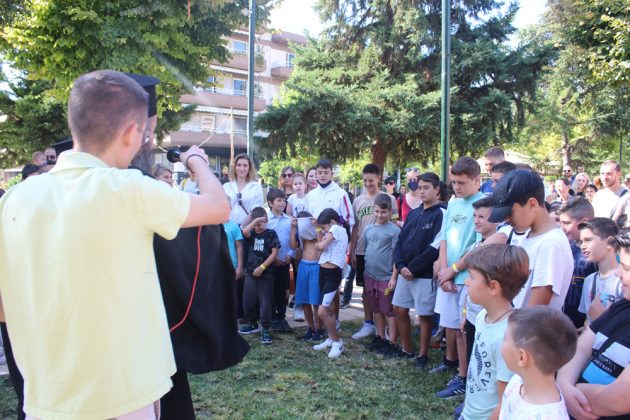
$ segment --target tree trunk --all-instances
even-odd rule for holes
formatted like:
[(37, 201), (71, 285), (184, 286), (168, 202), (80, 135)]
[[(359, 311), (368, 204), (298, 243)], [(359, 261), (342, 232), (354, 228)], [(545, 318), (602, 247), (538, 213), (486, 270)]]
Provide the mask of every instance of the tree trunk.
[(561, 148), (562, 158), (562, 166), (571, 165), (571, 157), (572, 147), (570, 141), (568, 130), (566, 127), (563, 127), (562, 132), (562, 144)]
[(371, 162), (379, 167), (381, 174), (385, 173), (384, 172), (384, 166), (386, 162), (388, 153), (385, 149), (382, 142), (381, 138), (376, 138), (373, 142), (371, 148)]

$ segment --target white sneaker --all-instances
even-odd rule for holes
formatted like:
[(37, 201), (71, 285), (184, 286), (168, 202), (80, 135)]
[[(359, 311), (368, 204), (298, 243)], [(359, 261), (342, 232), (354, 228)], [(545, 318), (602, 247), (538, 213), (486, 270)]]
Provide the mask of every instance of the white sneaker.
[(327, 356), (330, 358), (336, 358), (340, 356), (343, 352), (344, 348), (342, 339), (340, 337), (339, 341), (333, 342), (332, 343), (331, 349)]
[(304, 312), (302, 308), (303, 307), (296, 307), (294, 310), (294, 312), (293, 317), (294, 321), (304, 321)]
[(333, 343), (332, 339), (328, 338), (327, 339), (319, 344), (313, 346), (313, 349), (316, 350), (324, 350), (333, 345)]
[(372, 324), (368, 324), (364, 322), (360, 330), (358, 331), (353, 335), (352, 334), (352, 339), (358, 340), (364, 338), (375, 335), (376, 331), (375, 326)]

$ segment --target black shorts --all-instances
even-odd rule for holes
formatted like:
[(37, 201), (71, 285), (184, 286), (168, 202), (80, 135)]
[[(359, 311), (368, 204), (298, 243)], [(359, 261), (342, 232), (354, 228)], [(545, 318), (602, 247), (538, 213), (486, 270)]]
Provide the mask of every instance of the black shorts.
[(342, 271), (339, 267), (333, 268), (325, 268), (320, 266), (319, 275), (319, 282), (320, 290), (322, 298), (322, 304), (325, 306), (330, 306), (333, 296), (337, 291), (341, 283), (342, 277)]

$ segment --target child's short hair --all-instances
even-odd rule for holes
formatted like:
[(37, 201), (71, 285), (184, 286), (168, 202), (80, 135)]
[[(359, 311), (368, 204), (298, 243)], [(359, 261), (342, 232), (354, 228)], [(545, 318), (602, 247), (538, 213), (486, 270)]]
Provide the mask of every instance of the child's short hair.
[(312, 214), (310, 212), (306, 211), (303, 210), (303, 211), (298, 212), (297, 217), (299, 218), (308, 217), (312, 217)]
[(478, 210), (476, 209), (485, 208), (493, 208), (494, 206), (494, 200), (490, 197), (484, 197), (472, 203), (473, 209)]
[(327, 169), (333, 169), (333, 164), (331, 160), (327, 159), (320, 159), (317, 163), (315, 167), (316, 169), (320, 168)]
[(591, 203), (587, 199), (583, 197), (578, 196), (576, 197), (572, 197), (567, 200), (567, 202), (563, 203), (557, 211), (556, 210), (557, 214), (566, 214), (570, 217), (575, 220), (581, 220), (585, 218), (589, 220), (593, 219), (594, 215), (594, 209)]
[(339, 215), (336, 211), (331, 208), (325, 208), (320, 214), (317, 219), (317, 223), (321, 225), (328, 224), (332, 222), (330, 221), (335, 221), (337, 224), (339, 221)]
[(451, 195), (451, 193), (447, 184), (441, 181), (440, 182), (440, 188), (439, 201), (443, 203), (447, 203), (450, 199)]
[(434, 189), (435, 188), (440, 187), (441, 183), (439, 178), (438, 175), (432, 172), (426, 172), (422, 174), (421, 174), (419, 178), (419, 181), (428, 182), (426, 183), (431, 183)]
[(507, 300), (511, 301), (519, 292), (529, 277), (529, 259), (526, 251), (522, 247), (503, 244), (491, 244), (474, 248), (470, 253), (466, 261), (468, 268), (476, 270), (484, 276), (489, 286), (491, 280), (495, 280), (500, 284), (502, 292), (502, 296)]
[(467, 156), (465, 156), (458, 159), (453, 165), (451, 169), (451, 175), (464, 175), (470, 178), (475, 178), (479, 176), (481, 172), (480, 167), (476, 160)]
[(375, 164), (371, 163), (368, 163), (363, 167), (362, 174), (371, 174), (375, 175), (380, 176), (380, 171), (379, 167)]
[(619, 229), (616, 223), (612, 219), (602, 217), (594, 218), (588, 222), (581, 223), (577, 226), (580, 231), (584, 229), (590, 229), (594, 234), (600, 238), (605, 240), (612, 237), (613, 238), (617, 236), (619, 232)]
[(163, 165), (158, 163), (155, 168), (154, 175), (156, 178), (160, 176), (165, 172), (170, 172), (172, 175), (173, 171), (171, 169), (166, 166)]
[(306, 183), (306, 178), (304, 174), (300, 172), (295, 172), (292, 177), (292, 181), (295, 182), (296, 179), (302, 179), (304, 183), (305, 181)]
[(388, 194), (380, 193), (375, 197), (374, 201), (374, 205), (375, 207), (379, 207), (381, 209), (390, 210), (392, 209), (392, 205), (390, 196)]
[(273, 203), (277, 197), (278, 198), (286, 199), (286, 195), (285, 192), (277, 188), (270, 188), (267, 194), (266, 198), (269, 203)]
[(487, 158), (496, 158), (503, 159), (505, 158), (505, 154), (503, 150), (500, 147), (494, 146), (492, 147), (491, 147), (485, 152), (484, 157)]
[(252, 220), (261, 217), (267, 217), (267, 213), (265, 209), (261, 207), (257, 207), (253, 209), (250, 214)]
[(561, 206), (561, 203), (559, 202), (555, 202), (549, 203), (545, 202), (545, 208), (546, 208), (548, 213), (550, 214), (557, 213)]
[(490, 171), (493, 173), (501, 173), (505, 174), (513, 170), (516, 170), (517, 168), (515, 164), (511, 162), (507, 161), (503, 161), (493, 166), (492, 170)]
[(509, 318), (509, 323), (513, 340), (517, 348), (522, 348), (532, 355), (534, 365), (542, 372), (549, 375), (554, 373), (572, 359), (575, 353), (577, 344), (577, 332), (571, 320), (564, 313), (545, 305), (537, 305), (516, 310)]

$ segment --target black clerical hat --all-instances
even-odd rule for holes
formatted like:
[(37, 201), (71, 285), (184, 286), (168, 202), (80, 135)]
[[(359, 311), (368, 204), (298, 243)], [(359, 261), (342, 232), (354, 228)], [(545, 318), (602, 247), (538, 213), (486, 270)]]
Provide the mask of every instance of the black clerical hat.
[(153, 117), (151, 116), (157, 115), (157, 104), (156, 85), (161, 81), (155, 77), (128, 73), (124, 73), (130, 77), (143, 87), (143, 89), (147, 92), (149, 96), (148, 103), (148, 117)]

